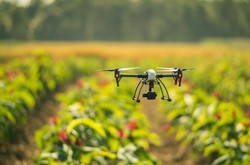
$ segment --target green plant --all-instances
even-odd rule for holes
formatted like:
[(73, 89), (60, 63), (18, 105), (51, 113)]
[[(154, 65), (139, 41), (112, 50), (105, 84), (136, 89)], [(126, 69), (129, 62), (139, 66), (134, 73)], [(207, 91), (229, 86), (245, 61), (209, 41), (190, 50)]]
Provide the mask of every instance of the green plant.
[[(15, 134), (15, 130), (27, 122), (27, 117), (30, 112), (34, 110), (35, 105), (40, 102), (59, 86), (73, 80), (80, 75), (89, 73), (91, 69), (91, 66), (84, 70), (83, 67), (93, 65), (90, 61), (94, 61), (90, 58), (88, 59), (78, 58), (76, 57), (67, 61), (60, 60), (56, 61), (52, 59), (53, 58), (46, 53), (42, 52), (37, 55), (31, 58), (26, 58), (22, 60), (13, 60), (4, 65), (0, 67), (0, 135), (0, 141), (11, 141)], [(98, 60), (95, 60), (95, 64), (98, 64)]]
[(175, 92), (174, 104), (165, 111), (167, 118), (171, 125), (172, 129), (176, 131), (176, 138), (185, 143), (191, 143), (195, 151), (203, 152), (205, 156), (210, 157), (214, 160), (213, 165), (222, 164), (249, 164), (250, 156), (250, 127), (249, 105), (250, 107), (248, 88), (249, 90), (249, 71), (244, 69), (244, 62), (234, 61), (219, 62), (216, 67), (202, 70), (197, 73), (194, 73), (192, 81), (188, 80), (184, 83), (183, 90)]
[(49, 164), (55, 162), (81, 164), (153, 164), (158, 164), (158, 162), (152, 155), (148, 153), (149, 145), (149, 141), (153, 142), (156, 144), (160, 142), (156, 134), (149, 132), (147, 120), (141, 113), (135, 103), (125, 97), (130, 90), (125, 89), (117, 91), (109, 81), (99, 77), (99, 82), (94, 79), (86, 78), (77, 80), (76, 89), (71, 88), (68, 93), (58, 95), (58, 99), (62, 101), (64, 105), (58, 116), (51, 119), (50, 125), (46, 126), (36, 133), (36, 140), (38, 145), (41, 149), (41, 154), (37, 157), (36, 162), (38, 164)]

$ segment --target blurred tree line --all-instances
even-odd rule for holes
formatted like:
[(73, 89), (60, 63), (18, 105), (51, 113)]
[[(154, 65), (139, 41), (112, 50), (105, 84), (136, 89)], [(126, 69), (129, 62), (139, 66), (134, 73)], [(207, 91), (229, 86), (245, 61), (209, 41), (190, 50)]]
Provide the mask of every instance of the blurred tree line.
[(55, 0), (51, 3), (47, 4), (42, 0), (32, 0), (29, 6), (21, 6), (5, 1), (0, 1), (0, 39), (17, 39), (54, 40), (117, 40), (122, 41), (131, 40), (154, 41), (197, 41), (209, 37), (250, 37), (250, 0), (156, 0)]

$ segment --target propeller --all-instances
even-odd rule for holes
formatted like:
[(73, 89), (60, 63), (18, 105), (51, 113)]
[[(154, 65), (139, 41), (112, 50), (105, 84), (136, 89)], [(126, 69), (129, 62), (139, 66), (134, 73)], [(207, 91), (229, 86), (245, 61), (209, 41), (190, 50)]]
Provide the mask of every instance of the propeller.
[(192, 70), (196, 68), (169, 68), (161, 67), (157, 67), (158, 71), (161, 72), (172, 72), (177, 73), (177, 76), (172, 78), (174, 78), (175, 85), (177, 85), (177, 81), (180, 87), (181, 85), (181, 83), (183, 75), (182, 71), (183, 73), (183, 71)]
[(180, 70), (185, 71), (190, 70), (194, 70), (196, 68), (183, 68)]
[(120, 71), (126, 71), (131, 70), (138, 69), (141, 67), (132, 67), (128, 68), (123, 68), (109, 69), (101, 69), (96, 71), (105, 71), (114, 72), (114, 76), (116, 80), (117, 87), (119, 87), (119, 82), (121, 78), (120, 75)]
[(192, 70), (196, 68), (169, 68), (161, 67), (157, 67), (158, 71), (163, 72), (169, 72), (167, 71), (172, 72), (177, 72), (178, 70), (183, 71)]
[(158, 72), (177, 72), (179, 70), (177, 69), (170, 69), (172, 70), (168, 69), (170, 70), (161, 69), (157, 69)]
[(141, 67), (131, 67), (129, 68), (122, 68), (108, 69), (101, 69), (96, 71), (109, 71), (110, 72), (117, 71), (121, 72), (119, 71), (125, 71), (138, 69)]
[(178, 68), (173, 68), (161, 67), (157, 67), (157, 69), (170, 70), (176, 69)]

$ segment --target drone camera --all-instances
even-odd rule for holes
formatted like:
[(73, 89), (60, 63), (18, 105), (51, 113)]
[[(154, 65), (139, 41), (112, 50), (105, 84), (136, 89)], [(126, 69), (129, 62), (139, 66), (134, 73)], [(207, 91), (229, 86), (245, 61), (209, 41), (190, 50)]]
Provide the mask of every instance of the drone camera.
[(145, 97), (149, 100), (154, 100), (155, 99), (157, 95), (156, 92), (149, 92), (151, 91), (148, 92), (144, 94), (143, 93), (143, 97)]

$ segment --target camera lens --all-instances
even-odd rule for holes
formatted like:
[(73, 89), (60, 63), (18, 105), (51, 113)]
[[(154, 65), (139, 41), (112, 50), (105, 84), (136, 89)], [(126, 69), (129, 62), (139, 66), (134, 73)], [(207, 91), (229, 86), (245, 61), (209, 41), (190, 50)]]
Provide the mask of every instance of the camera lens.
[(143, 97), (145, 97), (149, 100), (154, 100), (156, 97), (158, 95), (154, 92), (149, 92), (144, 94), (143, 93)]

